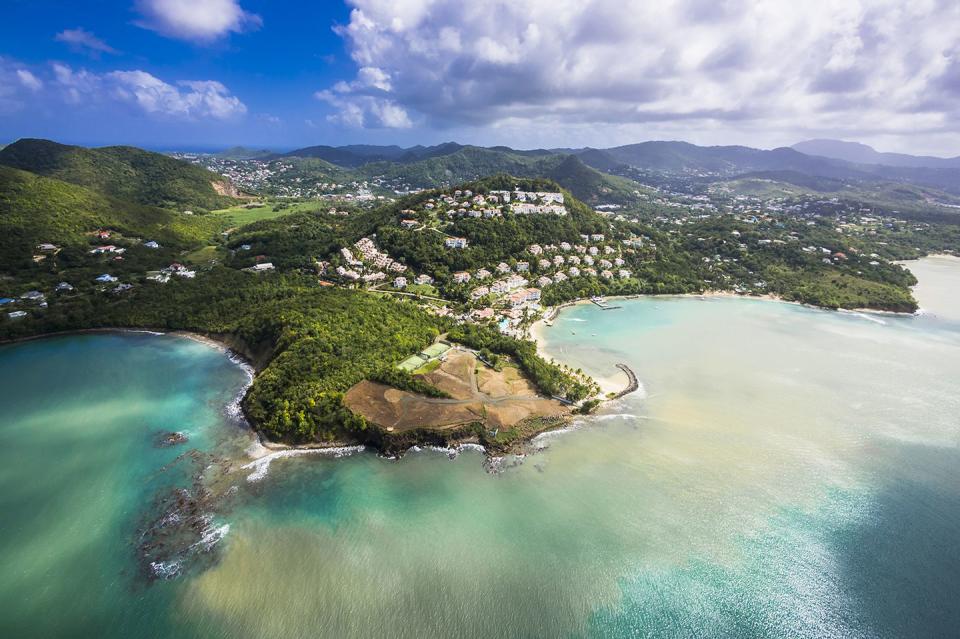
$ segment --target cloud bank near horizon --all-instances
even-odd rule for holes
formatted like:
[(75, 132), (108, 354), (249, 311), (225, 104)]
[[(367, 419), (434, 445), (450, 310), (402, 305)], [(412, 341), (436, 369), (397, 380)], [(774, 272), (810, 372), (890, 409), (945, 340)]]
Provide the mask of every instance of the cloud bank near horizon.
[(32, 70), (0, 57), (0, 112), (12, 113), (36, 106), (58, 105), (62, 108), (89, 110), (100, 110), (121, 107), (131, 112), (149, 116), (159, 122), (168, 121), (194, 122), (207, 121), (237, 121), (247, 113), (247, 106), (220, 82), (209, 80), (185, 80), (169, 83), (143, 70), (121, 70), (99, 73), (61, 63), (51, 63), (48, 67)]
[(960, 8), (960, 3), (943, 0), (921, 0), (909, 3), (892, 0), (808, 0), (800, 4), (772, 0), (676, 0), (654, 4), (640, 0), (475, 0), (467, 4), (452, 0), (348, 0), (353, 8), (348, 23), (336, 28), (357, 67), (355, 78), (319, 90), (315, 96), (335, 110), (329, 119), (355, 127), (456, 129), (460, 127), (503, 129), (564, 127), (568, 129), (676, 133), (686, 131), (741, 130), (773, 135), (788, 131), (865, 137), (960, 135)]
[(949, 156), (960, 155), (960, 2), (949, 0), (806, 0), (797, 3), (769, 0), (351, 0), (325, 3), (272, 3), (261, 0), (104, 0), (99, 10), (59, 6), (54, 0), (38, 0), (14, 5), (0, 56), (0, 136), (44, 135), (77, 141), (152, 144), (245, 144), (284, 147), (347, 143), (430, 144), (447, 140), (518, 148), (604, 146), (655, 139), (770, 148), (812, 138), (836, 138), (866, 142), (881, 150)]

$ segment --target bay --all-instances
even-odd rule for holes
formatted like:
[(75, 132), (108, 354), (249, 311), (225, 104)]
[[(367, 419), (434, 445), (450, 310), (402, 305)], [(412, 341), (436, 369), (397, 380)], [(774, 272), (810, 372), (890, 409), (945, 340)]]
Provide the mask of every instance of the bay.
[[(915, 317), (825, 311), (776, 302), (726, 298), (648, 298), (621, 301), (616, 312), (583, 305), (564, 310), (545, 336), (548, 353), (615, 385), (626, 383), (614, 364), (628, 363), (643, 386), (565, 431), (539, 437), (526, 458), (504, 460), (500, 472), (488, 473), (478, 452), (413, 451), (397, 462), (366, 452), (342, 459), (308, 456), (275, 459), (265, 473), (238, 471), (229, 477), (237, 493), (214, 522), (230, 529), (209, 556), (172, 580), (144, 581), (137, 562), (136, 533), (165, 487), (185, 483), (195, 468), (171, 463), (188, 448), (242, 461), (251, 437), (223, 411), (245, 384), (245, 374), (215, 349), (183, 339), (143, 335), (83, 335), (0, 347), (0, 397), (4, 412), (0, 458), (0, 633), (5, 636), (242, 637), (566, 637), (943, 637), (960, 625), (954, 602), (960, 590), (960, 396), (959, 259), (932, 257), (910, 265), (921, 281), (917, 293), (924, 312)], [(157, 448), (156, 432), (185, 429), (191, 439), (181, 448)]]

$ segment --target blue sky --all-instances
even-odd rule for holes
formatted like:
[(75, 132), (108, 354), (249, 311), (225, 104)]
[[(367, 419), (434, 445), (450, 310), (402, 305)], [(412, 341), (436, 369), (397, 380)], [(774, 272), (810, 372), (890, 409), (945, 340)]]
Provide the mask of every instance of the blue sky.
[(291, 2), (259, 0), (5, 0), (0, 32), (0, 141), (32, 136), (84, 144), (130, 143), (155, 148), (212, 148), (243, 144), (274, 148), (346, 143), (427, 144), (448, 141), (521, 147), (607, 146), (651, 139), (682, 139), (701, 144), (744, 144), (769, 148), (812, 137), (837, 137), (870, 143), (882, 150), (960, 155), (960, 4), (954, 0), (806, 0), (802, 3), (761, 0), (341, 0)]

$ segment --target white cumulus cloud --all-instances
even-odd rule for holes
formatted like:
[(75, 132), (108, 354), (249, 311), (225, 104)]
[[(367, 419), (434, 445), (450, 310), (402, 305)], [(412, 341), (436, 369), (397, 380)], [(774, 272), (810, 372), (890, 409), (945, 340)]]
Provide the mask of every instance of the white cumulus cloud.
[(237, 0), (138, 0), (136, 6), (143, 17), (139, 25), (165, 36), (202, 43), (213, 41), (231, 33), (238, 33), (258, 29), (262, 24), (262, 19), (258, 15), (248, 12), (242, 8)]
[(66, 64), (54, 63), (52, 69), (51, 88), (67, 103), (89, 107), (102, 106), (107, 103), (117, 103), (130, 106), (147, 115), (191, 121), (208, 120), (228, 121), (239, 118), (247, 112), (247, 107), (220, 82), (211, 80), (193, 81), (182, 81), (171, 84), (143, 70), (129, 70), (115, 71), (99, 74), (83, 69), (76, 70)]
[(708, 138), (716, 129), (750, 131), (754, 139), (789, 131), (875, 136), (948, 133), (960, 136), (960, 3), (953, 0), (810, 0), (789, 3), (778, 0), (555, 0), (418, 0), (347, 0), (353, 6), (348, 24), (337, 28), (358, 68), (354, 79), (318, 91), (317, 97), (334, 107), (338, 121), (357, 126), (409, 126), (414, 121), (434, 126), (503, 127), (519, 130), (534, 124), (614, 132), (637, 130), (678, 134), (696, 130)]
[(222, 83), (215, 81), (183, 81), (173, 86), (144, 71), (112, 71), (105, 76), (112, 89), (113, 95), (118, 99), (135, 105), (146, 113), (186, 119), (203, 119), (228, 120), (246, 114), (247, 108), (236, 96), (231, 95)]

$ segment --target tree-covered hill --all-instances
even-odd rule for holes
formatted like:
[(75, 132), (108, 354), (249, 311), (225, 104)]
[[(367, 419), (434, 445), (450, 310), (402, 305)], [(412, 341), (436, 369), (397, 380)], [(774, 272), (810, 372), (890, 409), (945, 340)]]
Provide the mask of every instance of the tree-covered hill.
[(227, 207), (236, 202), (236, 192), (225, 178), (203, 168), (164, 155), (126, 146), (91, 148), (66, 145), (39, 139), (21, 139), (0, 151), (1, 164), (86, 187), (126, 201), (176, 210), (210, 210)]
[[(399, 229), (399, 220), (408, 215), (402, 211), (421, 208), (427, 200), (441, 196), (444, 190), (429, 190), (403, 198), (394, 204), (365, 212), (356, 212), (345, 218), (332, 217), (321, 212), (296, 214), (250, 224), (232, 234), (228, 246), (233, 249), (246, 245), (251, 249), (237, 252), (231, 257), (231, 264), (240, 267), (251, 266), (256, 255), (267, 255), (277, 267), (311, 269), (316, 261), (333, 257), (339, 247), (351, 245), (362, 237), (376, 235), (381, 245), (390, 253), (414, 269), (445, 279), (453, 271), (475, 268), (521, 256), (532, 243), (554, 244), (575, 239), (582, 233), (603, 233), (609, 231), (609, 222), (566, 190), (568, 216), (508, 216), (496, 220), (458, 219), (442, 232), (412, 233)], [(458, 186), (483, 194), (492, 190), (517, 188), (536, 191), (559, 191), (563, 188), (551, 179), (497, 175)], [(444, 234), (466, 237), (471, 245), (466, 250), (452, 252), (444, 247)]]
[(456, 151), (409, 163), (393, 162), (379, 162), (367, 164), (360, 171), (367, 177), (383, 177), (389, 179), (404, 179), (412, 186), (420, 188), (433, 188), (458, 184), (500, 174), (507, 174), (520, 177), (548, 177), (583, 201), (591, 204), (628, 202), (635, 199), (634, 190), (639, 187), (627, 179), (605, 174), (586, 165), (577, 158), (569, 155), (542, 153), (520, 153), (507, 149), (491, 149), (469, 146), (460, 148)]
[(226, 159), (261, 159), (273, 156), (275, 152), (265, 149), (256, 149), (237, 145), (226, 149), (215, 154), (216, 157)]
[(127, 235), (156, 240), (162, 244), (188, 247), (202, 243), (215, 234), (220, 222), (211, 216), (190, 216), (160, 208), (126, 202), (77, 185), (0, 165), (0, 267), (3, 271), (17, 270), (30, 262), (37, 245), (48, 242), (61, 246), (86, 246), (89, 242), (88, 233), (101, 229), (109, 229)]

